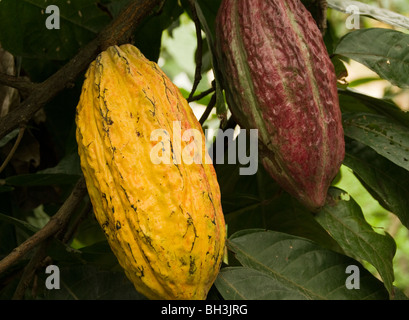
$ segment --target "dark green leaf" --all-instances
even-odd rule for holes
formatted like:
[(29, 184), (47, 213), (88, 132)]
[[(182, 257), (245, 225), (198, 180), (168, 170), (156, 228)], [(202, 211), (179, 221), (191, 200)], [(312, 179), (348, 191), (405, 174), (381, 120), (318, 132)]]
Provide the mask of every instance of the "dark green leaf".
[(138, 28), (135, 34), (135, 44), (148, 59), (152, 61), (158, 61), (160, 53), (161, 45), (162, 32), (166, 29), (183, 13), (183, 9), (179, 5), (177, 1), (166, 1), (159, 13), (154, 14), (146, 19)]
[(214, 23), (222, 0), (196, 0), (196, 2), (199, 6), (200, 7), (201, 15), (205, 18), (206, 22), (207, 35), (209, 34), (213, 35), (212, 38), (214, 38), (215, 32), (215, 27)]
[(0, 141), (0, 148), (4, 146), (12, 140), (17, 137), (18, 133), (19, 133), (19, 129), (15, 129), (8, 134), (3, 137)]
[(30, 234), (32, 234), (38, 231), (40, 229), (36, 227), (27, 222), (13, 217), (2, 213), (0, 213), (0, 220), (6, 222), (15, 226)]
[[(52, 60), (65, 60), (70, 58), (77, 52), (78, 48), (84, 45), (94, 38), (99, 31), (111, 20), (108, 14), (99, 9), (94, 0), (78, 0), (62, 1), (52, 0), (48, 1), (38, 0), (1, 0), (0, 5), (0, 44), (14, 55), (30, 58)], [(47, 29), (45, 22), (49, 15), (44, 12), (49, 5), (54, 5), (58, 6), (60, 15), (60, 29)]]
[(337, 25), (332, 22), (331, 20), (327, 20), (327, 25), (323, 38), (325, 44), (329, 55), (331, 55), (331, 58), (336, 57), (333, 55), (336, 45), (338, 44), (340, 37), (337, 33)]
[(351, 112), (374, 113), (387, 116), (399, 122), (403, 125), (409, 127), (409, 113), (404, 111), (397, 106), (393, 101), (385, 99), (380, 99), (376, 98), (354, 91), (350, 89), (344, 90), (340, 89), (339, 92), (340, 104), (343, 112), (346, 113)]
[(54, 148), (57, 159), (59, 159), (64, 156), (71, 153), (77, 153), (78, 148), (75, 137), (75, 117), (76, 107), (80, 98), (82, 86), (84, 79), (83, 77), (79, 77), (75, 83), (74, 88), (67, 88), (61, 92), (44, 107), (46, 118), (44, 132), (49, 135), (50, 143), (54, 144)]
[(354, 258), (367, 261), (375, 267), (381, 276), (386, 288), (393, 297), (393, 283), (394, 279), (393, 260), (396, 250), (396, 245), (392, 237), (388, 234), (383, 235), (375, 232), (371, 226), (367, 223), (359, 206), (349, 195), (340, 190), (334, 188), (329, 190), (329, 195), (327, 203), (323, 208), (316, 216), (317, 220), (340, 245), (347, 254)]
[(90, 264), (94, 264), (100, 267), (102, 266), (107, 269), (111, 269), (119, 267), (118, 261), (111, 249), (107, 241), (101, 241), (94, 244), (80, 249), (81, 255), (81, 259), (86, 262)]
[(409, 172), (393, 163), (370, 148), (356, 141), (350, 139), (346, 139), (346, 154), (344, 164), (353, 170), (355, 175), (367, 186), (367, 188), (380, 203), (387, 209), (396, 214), (402, 223), (409, 229)]
[(409, 132), (408, 128), (393, 120), (385, 116), (375, 114), (363, 113), (348, 113), (343, 115), (343, 122), (345, 135), (362, 143), (370, 147), (380, 154), (396, 164), (409, 171)]
[(306, 300), (306, 297), (300, 293), (290, 288), (284, 283), (277, 281), (268, 275), (260, 271), (254, 269), (243, 267), (230, 267), (222, 269), (217, 278), (215, 284), (218, 290), (226, 300)]
[(81, 170), (79, 157), (77, 152), (70, 154), (63, 158), (58, 164), (58, 165), (52, 168), (45, 169), (37, 172), (37, 174), (60, 174), (78, 176), (82, 175), (82, 171)]
[(6, 184), (13, 186), (40, 186), (55, 185), (70, 184), (75, 183), (82, 174), (79, 162), (79, 157), (77, 153), (73, 153), (63, 158), (57, 166), (40, 171), (34, 174), (25, 174), (9, 177), (5, 179)]
[(405, 301), (409, 300), (409, 298), (404, 294), (406, 293), (402, 292), (399, 288), (394, 288), (395, 290), (395, 295), (393, 299), (394, 300), (405, 300)]
[(112, 17), (115, 18), (116, 18), (125, 6), (129, 4), (132, 0), (115, 0), (113, 1), (107, 0), (108, 3), (104, 4), (106, 8), (109, 12)]
[(343, 12), (347, 12), (347, 9), (353, 6), (359, 10), (359, 14), (363, 16), (367, 16), (388, 24), (409, 29), (409, 18), (395, 12), (385, 9), (366, 4), (360, 1), (342, 0), (327, 0), (329, 7)]
[[(229, 249), (233, 251), (244, 267), (252, 269), (259, 272), (239, 271), (239, 274), (231, 274), (226, 277), (224, 272), (232, 272), (228, 270), (221, 272), (221, 278), (216, 281), (217, 286), (226, 299), (253, 297), (257, 297), (257, 291), (261, 289), (263, 281), (267, 284), (266, 292), (262, 297), (276, 299), (312, 299), (316, 300), (327, 299), (331, 300), (344, 299), (388, 299), (388, 294), (382, 283), (373, 276), (354, 259), (323, 248), (310, 240), (278, 232), (261, 230), (244, 230), (231, 236), (227, 244)], [(352, 265), (358, 266), (360, 290), (351, 290), (347, 288), (346, 283), (348, 277), (346, 273), (347, 267)], [(230, 290), (225, 289), (230, 286)]]
[(338, 89), (339, 95), (339, 99), (341, 111), (344, 113), (378, 113), (374, 110), (373, 110), (362, 101), (359, 99), (348, 94), (348, 93), (352, 91), (346, 91), (342, 89)]
[(9, 186), (0, 186), (0, 193), (13, 191), (14, 189), (13, 187)]
[(336, 54), (350, 58), (363, 64), (380, 75), (384, 79), (388, 80), (393, 84), (402, 88), (409, 88), (409, 80), (408, 76), (409, 70), (409, 35), (394, 30), (378, 28), (368, 28), (350, 32), (341, 39), (335, 51)]
[(78, 180), (78, 176), (62, 174), (24, 174), (10, 177), (5, 179), (6, 183), (13, 186), (45, 186), (52, 185), (73, 184)]

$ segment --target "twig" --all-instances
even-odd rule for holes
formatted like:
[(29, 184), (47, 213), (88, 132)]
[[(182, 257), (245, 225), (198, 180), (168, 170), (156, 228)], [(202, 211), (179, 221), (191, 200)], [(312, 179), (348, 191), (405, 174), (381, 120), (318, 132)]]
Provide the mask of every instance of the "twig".
[(200, 100), (206, 96), (210, 94), (216, 90), (215, 87), (215, 83), (213, 80), (212, 84), (212, 88), (209, 89), (197, 95), (187, 99), (188, 102), (191, 102)]
[(39, 109), (52, 99), (61, 91), (71, 84), (89, 65), (101, 51), (112, 45), (118, 45), (129, 42), (133, 32), (140, 23), (162, 0), (134, 0), (98, 35), (96, 39), (92, 41), (80, 50), (78, 54), (52, 76), (42, 83), (36, 85), (36, 90), (32, 90), (30, 95), (16, 108), (0, 119), (0, 139), (23, 123), (27, 123)]
[(221, 126), (220, 128), (224, 130), (231, 129), (235, 129), (235, 128), (237, 125), (237, 123), (233, 116), (231, 116), (223, 125), (221, 122)]
[(21, 127), (19, 131), (19, 133), (15, 142), (7, 157), (6, 158), (0, 168), (0, 173), (2, 172), (12, 158), (16, 151), (23, 137), (25, 131), (25, 127)]
[(212, 110), (216, 104), (216, 94), (214, 94), (211, 99), (207, 107), (201, 117), (199, 121), (199, 122), (202, 126), (206, 120), (209, 116)]
[(0, 261), (0, 274), (6, 270), (25, 255), (29, 251), (45, 240), (54, 235), (67, 224), (71, 216), (81, 202), (87, 191), (84, 178), (81, 177), (70, 195), (55, 215), (51, 217), (48, 223), (40, 230), (31, 237), (25, 241), (19, 246), (13, 250), (10, 254)]
[(189, 3), (191, 8), (192, 14), (192, 18), (195, 24), (196, 33), (197, 41), (197, 48), (195, 56), (195, 60), (196, 66), (194, 82), (191, 92), (189, 96), (188, 100), (192, 99), (193, 96), (202, 78), (202, 60), (203, 42), (201, 32), (201, 26), (197, 13), (195, 5), (195, 0), (189, 0)]
[(0, 85), (2, 85), (10, 87), (17, 89), (20, 93), (20, 94), (24, 99), (29, 96), (29, 95), (36, 86), (36, 84), (24, 78), (14, 76), (2, 73), (0, 73)]
[(43, 241), (32, 258), (25, 268), (22, 276), (11, 300), (19, 300), (23, 299), (27, 288), (28, 288), (34, 276), (37, 269), (42, 266), (43, 262), (46, 257), (46, 249), (50, 241)]

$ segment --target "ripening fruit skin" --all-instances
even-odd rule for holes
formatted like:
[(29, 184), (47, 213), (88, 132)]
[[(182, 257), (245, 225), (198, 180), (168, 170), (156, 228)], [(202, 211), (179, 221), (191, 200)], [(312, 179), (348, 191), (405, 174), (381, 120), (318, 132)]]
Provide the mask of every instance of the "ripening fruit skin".
[[(162, 138), (173, 135), (174, 121), (179, 121), (182, 133), (188, 129), (197, 129), (201, 134), (203, 154), (207, 157), (203, 132), (190, 107), (177, 88), (154, 62), (148, 61), (136, 47), (128, 44), (120, 46), (112, 46), (98, 56), (87, 71), (76, 115), (78, 149), (82, 168), (95, 215), (105, 234), (109, 243), (121, 266), (138, 291), (150, 299), (190, 299), (199, 300), (205, 298), (219, 271), (225, 247), (225, 224), (221, 207), (220, 192), (213, 164), (189, 164), (173, 162), (153, 164), (151, 157), (152, 148), (160, 142), (150, 140), (153, 130), (161, 130), (165, 133)], [(182, 150), (190, 141), (181, 141)], [(177, 152), (175, 144), (169, 152)]]
[(334, 69), (323, 41), (321, 33), (311, 15), (299, 0), (222, 0), (216, 21), (216, 52), (228, 103), (231, 111), (238, 124), (247, 129), (258, 129), (259, 133), (261, 161), (268, 172), (281, 186), (311, 210), (317, 210), (325, 204), (327, 192), (331, 182), (338, 172), (344, 158), (345, 146), (337, 89), (337, 81)]

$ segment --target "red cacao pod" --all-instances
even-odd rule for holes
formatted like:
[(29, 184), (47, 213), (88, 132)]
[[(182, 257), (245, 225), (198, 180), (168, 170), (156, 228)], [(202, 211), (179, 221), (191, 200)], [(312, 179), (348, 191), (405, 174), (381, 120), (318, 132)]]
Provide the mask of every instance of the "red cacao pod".
[(311, 210), (316, 210), (324, 205), (329, 186), (338, 172), (344, 158), (345, 146), (337, 88), (335, 71), (323, 41), (322, 35), (310, 13), (299, 0), (223, 0), (216, 19), (216, 50), (226, 96), (231, 112), (240, 126), (249, 129), (258, 129), (261, 161), (268, 172), (283, 188)]

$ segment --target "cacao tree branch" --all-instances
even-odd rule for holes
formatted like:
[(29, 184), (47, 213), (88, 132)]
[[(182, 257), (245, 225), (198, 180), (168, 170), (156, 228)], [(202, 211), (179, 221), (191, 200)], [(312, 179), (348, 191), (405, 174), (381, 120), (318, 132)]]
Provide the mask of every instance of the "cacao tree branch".
[(142, 19), (149, 15), (156, 5), (160, 4), (161, 0), (135, 0), (130, 3), (106, 28), (102, 30), (96, 38), (80, 50), (76, 56), (72, 58), (69, 62), (53, 75), (43, 82), (36, 85), (35, 90), (32, 90), (28, 97), (16, 108), (11, 112), (0, 119), (0, 139), (17, 127), (22, 123), (28, 122), (38, 110), (51, 100), (61, 91), (71, 84), (89, 65), (101, 51), (112, 45), (118, 45), (123, 44), (129, 41), (133, 32), (140, 23)]
[(25, 131), (25, 127), (21, 127), (19, 131), (19, 133), (15, 142), (11, 150), (7, 156), (3, 163), (0, 167), (0, 173), (2, 172), (12, 158), (16, 151), (23, 137)]
[(71, 216), (78, 206), (87, 192), (85, 181), (83, 177), (81, 177), (74, 188), (72, 192), (58, 211), (49, 221), (45, 226), (31, 237), (25, 241), (19, 246), (13, 250), (10, 254), (0, 261), (0, 274), (6, 270), (25, 255), (28, 252), (45, 240), (59, 232), (68, 222)]
[(199, 19), (197, 15), (195, 0), (189, 0), (189, 3), (191, 8), (192, 14), (192, 18), (195, 24), (196, 33), (197, 41), (197, 48), (195, 56), (195, 61), (196, 65), (194, 83), (189, 97), (188, 100), (192, 99), (197, 88), (202, 78), (202, 60), (203, 42), (201, 32), (201, 25)]
[(199, 121), (199, 122), (202, 126), (206, 120), (209, 116), (212, 110), (216, 104), (216, 94), (214, 94), (211, 99), (207, 107), (201, 117)]

